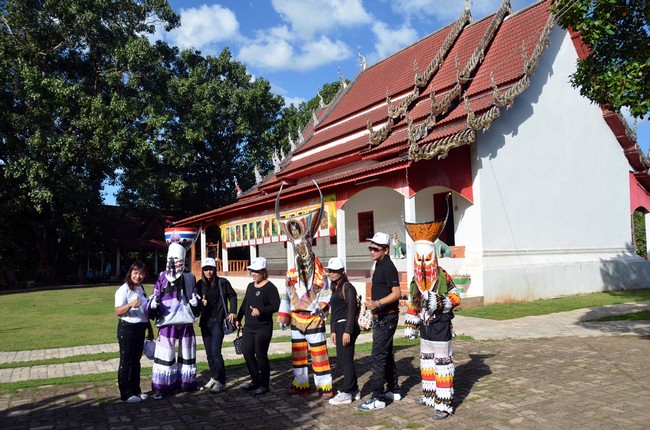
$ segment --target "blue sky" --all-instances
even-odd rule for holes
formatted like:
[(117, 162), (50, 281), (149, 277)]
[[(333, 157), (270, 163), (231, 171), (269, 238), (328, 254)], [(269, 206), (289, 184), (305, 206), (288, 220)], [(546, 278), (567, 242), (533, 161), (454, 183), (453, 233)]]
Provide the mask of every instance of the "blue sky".
[[(181, 14), (181, 27), (170, 32), (158, 31), (154, 37), (181, 48), (192, 47), (207, 55), (217, 55), (227, 46), (236, 60), (246, 65), (248, 73), (256, 77), (263, 77), (271, 83), (273, 92), (284, 97), (287, 102), (296, 104), (313, 98), (322, 84), (339, 80), (339, 70), (342, 77), (351, 80), (360, 69), (360, 52), (369, 66), (411, 44), (455, 20), (465, 6), (465, 0), (233, 0), (216, 1), (196, 0), (169, 0), (171, 7)], [(473, 18), (479, 19), (496, 11), (503, 0), (469, 0)], [(638, 141), (646, 154), (650, 144), (650, 126), (647, 119), (638, 123)], [(536, 2), (532, 0), (511, 0), (512, 10), (517, 11)], [(109, 197), (106, 202), (113, 205), (114, 200)]]

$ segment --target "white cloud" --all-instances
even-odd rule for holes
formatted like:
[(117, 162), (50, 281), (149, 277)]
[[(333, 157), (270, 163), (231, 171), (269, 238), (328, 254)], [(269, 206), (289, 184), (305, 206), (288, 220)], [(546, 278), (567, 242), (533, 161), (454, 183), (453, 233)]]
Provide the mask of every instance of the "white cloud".
[(311, 39), (315, 33), (326, 33), (338, 27), (350, 27), (371, 22), (372, 18), (365, 10), (361, 0), (272, 0), (273, 7), (284, 21), (288, 22), (293, 32), (301, 39)]
[(181, 19), (181, 27), (171, 31), (166, 38), (170, 43), (181, 48), (191, 47), (201, 51), (209, 51), (214, 45), (224, 41), (238, 38), (239, 23), (233, 11), (217, 4), (209, 6), (205, 5), (196, 8), (180, 9)]
[(372, 31), (375, 35), (376, 39), (375, 46), (375, 52), (370, 56), (371, 63), (381, 60), (418, 40), (417, 31), (406, 24), (400, 28), (394, 30), (389, 28), (387, 24), (381, 22), (377, 22), (372, 27)]
[(351, 57), (351, 51), (347, 45), (339, 41), (334, 41), (322, 35), (319, 39), (300, 43), (295, 41), (286, 26), (271, 28), (264, 32), (257, 32), (257, 38), (243, 45), (237, 56), (239, 61), (267, 70), (293, 70), (302, 71), (311, 70), (334, 61), (345, 59)]

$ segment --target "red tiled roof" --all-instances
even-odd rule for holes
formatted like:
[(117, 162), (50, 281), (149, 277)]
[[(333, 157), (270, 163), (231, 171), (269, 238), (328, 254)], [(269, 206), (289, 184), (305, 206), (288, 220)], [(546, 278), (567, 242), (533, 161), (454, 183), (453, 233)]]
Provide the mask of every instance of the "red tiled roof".
[[(494, 114), (495, 107), (512, 102), (516, 96), (527, 88), (527, 77), (534, 73), (537, 61), (543, 53), (553, 21), (549, 19), (549, 0), (536, 4), (509, 16), (504, 5), (493, 15), (469, 25), (463, 15), (454, 23), (432, 34), (365, 70), (344, 91), (335, 102), (317, 113), (318, 123), (311, 122), (302, 135), (308, 140), (292, 153), (280, 171), (242, 196), (237, 203), (180, 221), (183, 225), (214, 217), (224, 218), (245, 208), (249, 211), (262, 206), (268, 207), (283, 180), (291, 184), (282, 191), (288, 196), (311, 191), (311, 178), (316, 178), (323, 189), (334, 184), (380, 174), (383, 169), (403, 168), (410, 149), (408, 121), (412, 121), (412, 126), (419, 127), (428, 119), (435, 118), (435, 125), (427, 129), (426, 136), (416, 138), (418, 148), (437, 147), (439, 151), (424, 156), (446, 156), (448, 150), (467, 143), (461, 139), (473, 133), (468, 122), (469, 108), (476, 116)], [(635, 170), (643, 170), (644, 161), (637, 158), (638, 147), (618, 122), (620, 118), (606, 115), (605, 119), (613, 130)], [(415, 87), (414, 61), (420, 74), (424, 73), (437, 56), (446, 52), (444, 63), (422, 87)], [(391, 119), (386, 100), (387, 93), (396, 109), (409, 94), (414, 100), (406, 108), (408, 114)], [(435, 91), (435, 101), (439, 104), (451, 90), (459, 90), (443, 112), (432, 115), (431, 88)], [(393, 124), (384, 138), (371, 145), (368, 124), (377, 132), (387, 123)], [(471, 71), (466, 83), (459, 78), (459, 72), (467, 69)], [(497, 100), (494, 93), (492, 79), (495, 83), (505, 101)], [(447, 51), (442, 50), (449, 35), (452, 43)], [(446, 141), (457, 141), (445, 148)], [(487, 125), (498, 115), (486, 119)], [(452, 36), (459, 33), (455, 41)]]

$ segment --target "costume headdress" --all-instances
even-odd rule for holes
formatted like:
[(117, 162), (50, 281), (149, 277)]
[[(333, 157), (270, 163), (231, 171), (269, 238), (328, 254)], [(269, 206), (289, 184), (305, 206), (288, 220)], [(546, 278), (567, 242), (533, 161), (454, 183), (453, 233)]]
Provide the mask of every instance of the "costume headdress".
[(425, 292), (433, 289), (437, 280), (438, 272), (438, 262), (435, 250), (434, 242), (438, 239), (446, 224), (448, 218), (450, 202), (449, 201), (451, 194), (448, 194), (446, 199), (447, 205), (447, 213), (443, 219), (420, 223), (412, 223), (403, 221), (406, 231), (415, 243), (414, 268), (414, 278), (419, 290)]
[(276, 217), (283, 232), (292, 243), (294, 247), (296, 254), (295, 260), (300, 282), (305, 286), (305, 289), (309, 289), (313, 281), (315, 269), (315, 257), (312, 250), (312, 242), (315, 235), (318, 230), (324, 209), (324, 201), (322, 193), (316, 181), (313, 181), (319, 193), (320, 203), (319, 208), (300, 215), (281, 219), (279, 208), (280, 204), (280, 196), (284, 184), (282, 184), (276, 198), (275, 207)]
[(198, 236), (198, 228), (178, 228), (174, 227), (165, 229), (165, 240), (169, 246), (168, 250), (165, 276), (168, 281), (172, 282), (180, 278), (185, 268), (185, 260), (186, 252), (196, 240)]

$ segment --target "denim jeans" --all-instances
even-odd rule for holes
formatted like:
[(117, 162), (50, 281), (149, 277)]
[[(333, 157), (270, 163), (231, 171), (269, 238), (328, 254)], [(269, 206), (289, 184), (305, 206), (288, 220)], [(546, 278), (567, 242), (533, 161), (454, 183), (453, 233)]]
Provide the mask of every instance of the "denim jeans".
[(208, 362), (212, 378), (224, 385), (226, 381), (226, 377), (225, 366), (222, 353), (222, 346), (224, 337), (222, 321), (213, 320), (211, 319), (206, 326), (201, 326), (201, 332)]
[(399, 390), (398, 380), (394, 358), (393, 343), (393, 338), (396, 331), (399, 316), (397, 312), (376, 318), (373, 330), (373, 341), (371, 354), (372, 370), (372, 397), (382, 397), (385, 382), (389, 391), (393, 392)]

